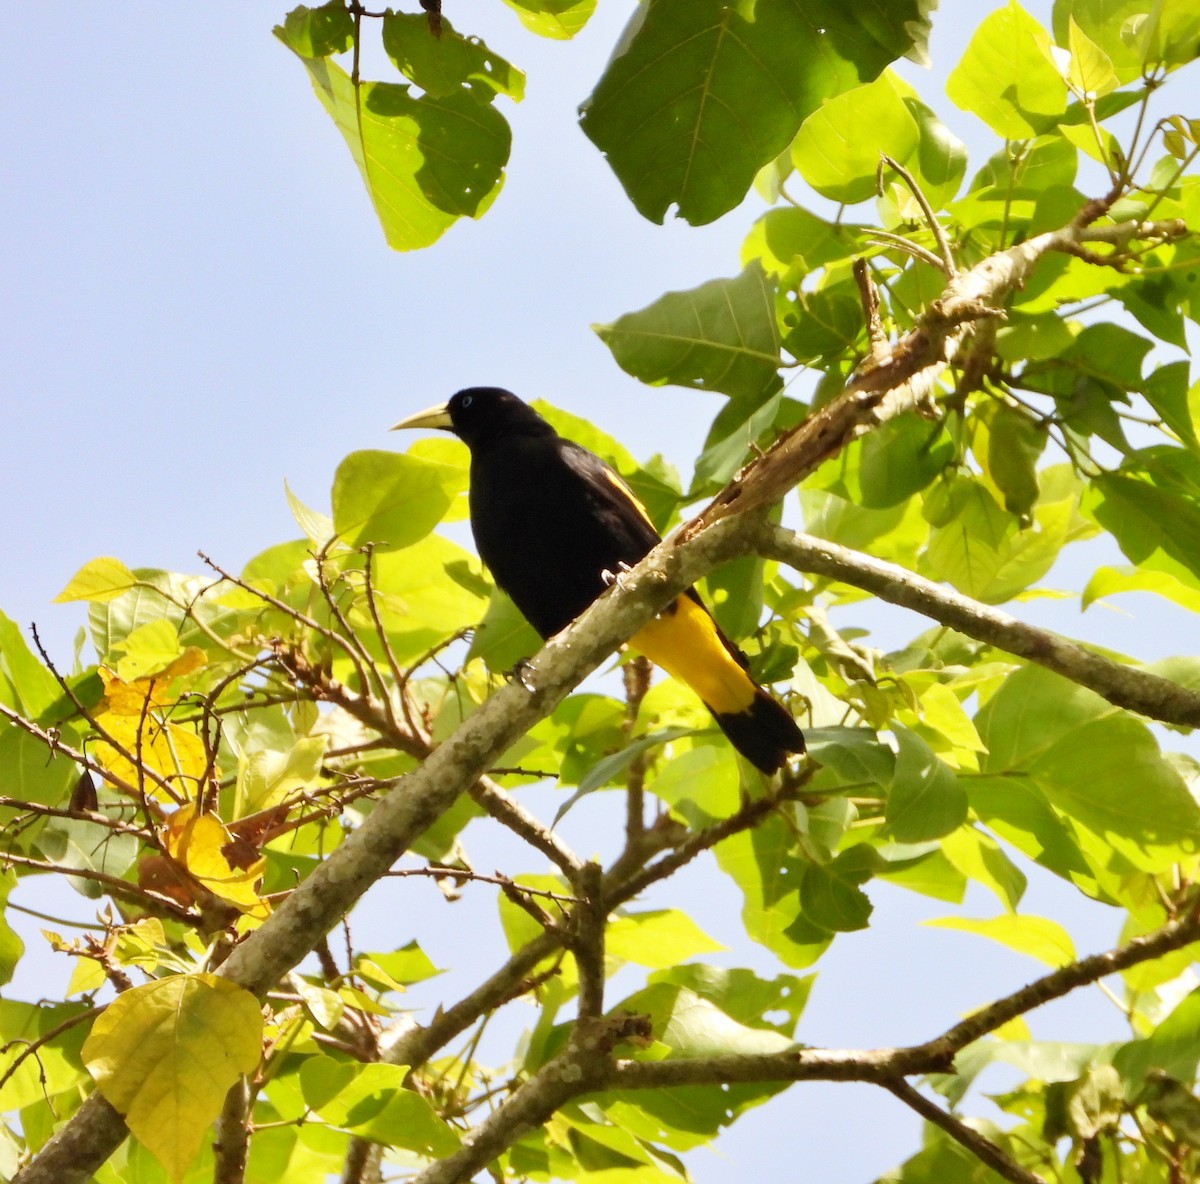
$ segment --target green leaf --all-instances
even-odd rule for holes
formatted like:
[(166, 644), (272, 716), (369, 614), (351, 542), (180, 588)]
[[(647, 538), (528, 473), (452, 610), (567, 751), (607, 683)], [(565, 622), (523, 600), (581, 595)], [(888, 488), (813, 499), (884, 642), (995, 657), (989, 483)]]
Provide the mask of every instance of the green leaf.
[(865, 9), (827, 0), (759, 0), (753, 4), (720, 0), (650, 0), (636, 11), (612, 61), (584, 108), (581, 123), (586, 133), (603, 152), (638, 210), (653, 222), (662, 222), (672, 206), (692, 225), (711, 222), (741, 202), (759, 170), (785, 148), (803, 121), (824, 99), (877, 76), (884, 66), (910, 50), (920, 29), (919, 5), (902, 1)]
[(1112, 1061), (1132, 1087), (1139, 1085), (1151, 1069), (1159, 1069), (1185, 1080), (1193, 1080), (1200, 1057), (1200, 990), (1194, 990), (1181, 1000), (1174, 1009), (1147, 1038), (1130, 1042), (1117, 1051)]
[(748, 969), (728, 969), (700, 964), (691, 964), (658, 972), (647, 977), (650, 985), (664, 982), (682, 986), (713, 1004), (738, 1022), (753, 1028), (769, 1028), (791, 1038), (815, 981), (815, 974), (799, 978), (789, 975), (779, 975), (769, 980), (761, 979)]
[(294, 519), (315, 549), (322, 549), (331, 541), (335, 534), (331, 517), (309, 507), (298, 498), (285, 480), (285, 492), (290, 510)]
[(785, 965), (799, 969), (811, 965), (827, 947), (831, 939), (830, 931), (811, 924), (802, 914), (800, 890), (808, 864), (796, 856), (793, 832), (781, 819), (771, 815), (761, 826), (718, 843), (714, 851), (722, 871), (733, 879), (744, 895), (742, 918), (748, 937), (774, 952)]
[(977, 919), (954, 916), (927, 921), (928, 925), (941, 928), (956, 929), (986, 937), (1055, 968), (1067, 965), (1076, 959), (1073, 942), (1064, 928), (1048, 918), (1007, 914), (995, 918)]
[(348, 455), (337, 468), (332, 491), (333, 518), (336, 531), (349, 546), (356, 547), (369, 542), (387, 550), (406, 547), (425, 537), (441, 519), (466, 482), (466, 473), (463, 469), (402, 454), (380, 451), (360, 451)]
[[(405, 549), (374, 555), (373, 582), (379, 616), (396, 659), (404, 664), (413, 661), (460, 629), (468, 628), (480, 620), (488, 608), (490, 588), (474, 555), (437, 534), (427, 536)], [(369, 634), (368, 646), (374, 650), (377, 641)]]
[(280, 40), (300, 56), (312, 58), (322, 58), (349, 50), (354, 42), (354, 20), (341, 0), (333, 0), (314, 9), (302, 4), (288, 13), (282, 26), (277, 26), (274, 31)]
[(171, 621), (160, 618), (139, 626), (126, 635), (112, 653), (120, 655), (115, 664), (115, 672), (122, 681), (131, 682), (165, 671), (183, 652), (179, 639), (178, 629)]
[(779, 343), (774, 304), (774, 285), (757, 262), (750, 263), (736, 278), (712, 280), (693, 290), (669, 293), (644, 309), (623, 316), (611, 324), (593, 326), (623, 370), (650, 385), (671, 384), (724, 393), (731, 397), (760, 400), (778, 387)]
[(1027, 878), (994, 839), (973, 827), (961, 827), (941, 838), (941, 850), (951, 865), (968, 878), (988, 887), (1010, 912), (1014, 912), (1024, 894), (1027, 884)]
[(1096, 1063), (1088, 1066), (1087, 1071), (1071, 1089), (1068, 1097), (1067, 1112), (1071, 1129), (1075, 1139), (1095, 1139), (1099, 1134), (1114, 1129), (1122, 1118), (1125, 1098), (1121, 1075), (1112, 1064)]
[(689, 916), (677, 909), (668, 909), (621, 915), (610, 921), (606, 930), (605, 941), (606, 953), (623, 960), (654, 969), (664, 969), (678, 965), (700, 954), (722, 951), (725, 947), (705, 933)]
[[(6, 1111), (22, 1110), (27, 1115), (37, 1114), (29, 1108), (46, 1102), (47, 1097), (86, 1086), (89, 1079), (79, 1059), (79, 1048), (86, 1033), (86, 1024), (75, 1023), (89, 1008), (80, 1004), (28, 1003), (0, 997), (0, 1074), (5, 1077), (3, 1100)], [(37, 1042), (37, 1056), (23, 1055), (33, 1042)]]
[(1005, 509), (1026, 524), (1032, 522), (1032, 510), (1039, 496), (1039, 490), (1036, 466), (1048, 441), (1048, 430), (1044, 424), (1037, 422), (1027, 413), (995, 400), (987, 400), (978, 407), (975, 419), (976, 435), (973, 449), (987, 480), (1001, 496)]
[(1195, 587), (1200, 579), (1200, 459), (1178, 448), (1158, 446), (1129, 455), (1118, 471), (1101, 473), (1090, 482), (1083, 506), (1086, 512), (1113, 535), (1124, 554), (1139, 567), (1167, 574)]
[(563, 40), (572, 38), (583, 28), (595, 10), (597, 0), (503, 0), (506, 4), (516, 12), (522, 24), (533, 33), (547, 38)]
[(1143, 395), (1171, 430), (1193, 451), (1200, 453), (1200, 439), (1197, 435), (1197, 422), (1200, 415), (1200, 381), (1188, 387), (1188, 362), (1180, 360), (1160, 367), (1146, 379), (1142, 391)]
[(904, 100), (912, 91), (886, 70), (875, 81), (831, 97), (803, 122), (792, 144), (792, 158), (798, 172), (819, 193), (833, 202), (852, 204), (867, 200), (875, 193), (881, 154), (886, 154), (903, 165), (917, 152), (920, 136), (918, 125)]
[(25, 641), (17, 624), (0, 610), (0, 701), (19, 712), (28, 719), (37, 721), (64, 697), (62, 689), (50, 670), (33, 653)]
[(966, 145), (937, 118), (933, 111), (911, 96), (905, 102), (918, 125), (920, 135), (916, 158), (907, 162), (935, 210), (940, 208), (957, 194), (965, 173), (968, 157)]
[(704, 580), (705, 599), (723, 632), (733, 640), (740, 641), (757, 631), (761, 620), (764, 602), (763, 583), (766, 561), (754, 556), (748, 556), (724, 564)]
[(854, 857), (857, 849), (851, 849), (829, 865), (812, 863), (805, 866), (800, 894), (805, 917), (814, 925), (833, 932), (851, 932), (868, 927), (873, 905), (858, 885), (867, 877)]
[(1188, 584), (1167, 573), (1133, 567), (1100, 567), (1092, 576), (1081, 595), (1081, 607), (1085, 609), (1105, 597), (1128, 592), (1150, 592), (1172, 601), (1193, 612), (1200, 613), (1200, 589)]
[(860, 505), (870, 508), (884, 508), (899, 504), (926, 487), (954, 461), (955, 445), (941, 425), (934, 425), (914, 414), (906, 414), (890, 419), (865, 435), (860, 444), (852, 445), (861, 449), (857, 475)]
[(1118, 849), (1133, 866), (1150, 872), (1161, 870), (1196, 848), (1200, 833), (1200, 810), (1175, 768), (1164, 759), (1147, 727), (1094, 694), (1040, 667), (1028, 665), (1007, 678), (976, 719), (979, 731), (988, 748), (982, 772), (1020, 772), (1029, 777), (1050, 804)]
[(1119, 84), (1112, 62), (1107, 53), (1083, 31), (1072, 16), (1068, 26), (1068, 47), (1070, 51), (1069, 83), (1076, 92), (1090, 97), (1099, 97), (1115, 89)]
[(664, 1044), (675, 1058), (693, 1058), (726, 1055), (768, 1055), (792, 1047), (790, 1039), (770, 1029), (752, 1028), (738, 1022), (708, 999), (680, 986), (661, 982), (631, 996), (622, 1005), (632, 1014), (646, 1014), (650, 1019), (656, 1040)]
[(934, 527), (921, 563), (922, 571), (947, 580), (961, 591), (986, 603), (1002, 603), (1023, 591), (1049, 571), (1066, 542), (1090, 533), (1077, 514), (1081, 483), (1067, 466), (1054, 466), (1039, 473), (1040, 493), (1032, 527), (1022, 528), (1016, 517), (1001, 508), (982, 481), (962, 474), (948, 482), (931, 487), (925, 497), (925, 515)]
[[(392, 952), (377, 952), (365, 955), (354, 963), (357, 971), (368, 976), (381, 970), (391, 980), (389, 984), (380, 983), (394, 990), (393, 984), (405, 986), (424, 981), (443, 973), (414, 940)], [(362, 969), (367, 963), (371, 964), (368, 969)]]
[(106, 601), (132, 588), (136, 582), (136, 577), (120, 560), (110, 557), (101, 557), (86, 564), (75, 574), (55, 599), (55, 604), (77, 600), (94, 601)]
[(95, 1022), (83, 1048), (83, 1058), (102, 1095), (124, 1117), (132, 1133), (151, 1150), (176, 1181), (183, 1177), (210, 1124), (219, 1114), (227, 1091), (239, 1077), (257, 1068), (261, 1053), (262, 1018), (259, 1003), (250, 993), (226, 979), (205, 973), (173, 976), (135, 987), (117, 996)]
[(729, 402), (714, 421), (703, 451), (697, 459), (693, 479), (691, 497), (701, 497), (704, 491), (713, 491), (730, 479), (746, 460), (751, 450), (776, 421), (781, 405), (781, 396), (778, 391), (759, 404), (745, 399)]
[(353, 1064), (325, 1056), (307, 1058), (300, 1068), (300, 1081), (305, 1099), (322, 1119), (334, 1126), (351, 1131), (358, 1136), (390, 1146), (403, 1148), (428, 1157), (443, 1157), (453, 1154), (460, 1146), (460, 1138), (436, 1113), (426, 1099), (403, 1086), (409, 1067), (386, 1064)]
[(803, 208), (786, 207), (770, 210), (755, 222), (743, 243), (741, 259), (744, 265), (756, 259), (768, 273), (782, 277), (784, 286), (789, 286), (801, 277), (830, 263), (851, 257), (861, 247), (860, 228), (842, 223), (831, 223)]
[(1045, 30), (1014, 1), (981, 21), (960, 61), (947, 78), (946, 95), (961, 108), (977, 115), (997, 134), (1007, 139), (1026, 139), (1052, 130), (1066, 109), (1067, 86), (1052, 62), (1050, 39)]
[(376, 82), (360, 82), (357, 95), (350, 77), (335, 61), (301, 55), (317, 96), (343, 136), (358, 167), (389, 246), (399, 251), (417, 249), (433, 244), (460, 216), (480, 217), (498, 194), (512, 139), (507, 122), (489, 103), (482, 103), (462, 88), (442, 97), (426, 94), (414, 99), (407, 85)]
[(952, 769), (942, 761), (916, 733), (894, 723), (892, 729), (898, 748), (896, 764), (885, 808), (885, 819), (892, 834), (899, 842), (918, 842), (948, 834), (965, 821), (968, 807), (967, 797)]
[(780, 322), (785, 331), (783, 347), (798, 361), (811, 364), (822, 362), (830, 364), (855, 347), (863, 333), (861, 300), (853, 283), (848, 280), (820, 287), (816, 291), (800, 290), (788, 294)]
[(1200, 49), (1200, 16), (1191, 0), (1054, 0), (1053, 27), (1059, 44), (1069, 44), (1070, 26), (1073, 22), (1110, 61), (1120, 82), (1125, 83), (1152, 73), (1155, 65), (1161, 64), (1173, 69), (1194, 59)]
[(639, 737), (615, 753), (608, 754), (592, 765), (579, 780), (577, 790), (571, 801), (556, 812), (559, 819), (578, 797), (596, 791), (613, 782), (622, 775), (634, 759), (643, 753), (681, 737), (692, 734), (689, 728), (663, 728)]
[(16, 966), (24, 951), (24, 944), (18, 934), (8, 925), (5, 915), (9, 894), (17, 883), (17, 877), (11, 869), (2, 869), (0, 873), (0, 987), (11, 981)]
[[(0, 727), (0, 766), (4, 771), (4, 794), (22, 801), (57, 807), (64, 805), (69, 798), (71, 787), (79, 778), (80, 768), (61, 753), (51, 753), (42, 741), (22, 730), (5, 725)], [(7, 823), (17, 814), (12, 808), (4, 807), (0, 809), (0, 822)], [(12, 841), (19, 839), (15, 829), (11, 836)], [(31, 834), (38, 833), (35, 826)]]
[(689, 750), (669, 760), (646, 787), (690, 826), (698, 829), (730, 816), (737, 811), (741, 803), (741, 782), (736, 758), (731, 747), (706, 744)]
[(516, 607), (508, 596), (499, 589), (494, 589), (483, 619), (475, 629), (468, 653), (468, 659), (481, 659), (493, 673), (511, 671), (522, 659), (527, 659), (542, 646), (541, 638)]
[(523, 74), (502, 58), (495, 54), (478, 38), (463, 36), (454, 30), (446, 17), (442, 15), (440, 32), (434, 35), (426, 13), (399, 13), (388, 10), (383, 19), (383, 47), (397, 69), (429, 95), (442, 99), (467, 87), (484, 102), (497, 93), (518, 100), (523, 97), (525, 79)]
[(302, 737), (288, 748), (264, 748), (242, 757), (238, 764), (237, 800), (239, 804), (239, 816), (251, 814), (274, 806), (300, 791), (314, 788), (319, 780), (329, 736)]

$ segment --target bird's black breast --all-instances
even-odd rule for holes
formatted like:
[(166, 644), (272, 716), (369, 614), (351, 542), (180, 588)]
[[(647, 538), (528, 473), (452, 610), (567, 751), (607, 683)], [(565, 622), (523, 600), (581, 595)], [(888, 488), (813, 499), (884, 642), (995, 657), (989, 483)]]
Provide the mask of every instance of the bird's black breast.
[(622, 564), (635, 565), (657, 542), (659, 537), (614, 473), (598, 457), (556, 435), (516, 435), (476, 444), (472, 449), (470, 499), (472, 530), (481, 557), (497, 581), (543, 638), (557, 632), (581, 613), (605, 588), (604, 572), (617, 572)]

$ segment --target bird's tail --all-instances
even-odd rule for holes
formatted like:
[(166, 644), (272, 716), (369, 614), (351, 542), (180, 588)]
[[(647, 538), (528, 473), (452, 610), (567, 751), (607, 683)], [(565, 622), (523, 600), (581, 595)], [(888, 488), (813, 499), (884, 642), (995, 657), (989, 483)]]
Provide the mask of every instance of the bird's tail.
[(805, 752), (804, 736), (789, 713), (749, 676), (746, 657), (723, 633), (693, 591), (679, 597), (632, 638), (630, 643), (656, 664), (691, 687), (708, 708), (734, 747), (764, 773), (773, 774), (780, 768), (789, 753)]
[(805, 740), (802, 732), (788, 711), (761, 687), (755, 687), (755, 695), (748, 709), (736, 712), (712, 712), (714, 718), (735, 749), (764, 773), (772, 774), (778, 771), (789, 754), (805, 752)]

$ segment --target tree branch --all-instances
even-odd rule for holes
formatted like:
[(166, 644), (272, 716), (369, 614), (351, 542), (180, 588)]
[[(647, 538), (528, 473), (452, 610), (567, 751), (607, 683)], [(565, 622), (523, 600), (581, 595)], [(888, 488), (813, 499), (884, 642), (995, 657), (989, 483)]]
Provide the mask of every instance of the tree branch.
[(1114, 705), (1163, 722), (1186, 726), (1200, 726), (1200, 693), (1140, 669), (1114, 661), (1046, 629), (1023, 623), (1004, 611), (988, 606), (898, 566), (841, 546), (775, 526), (761, 525), (754, 549), (764, 557), (779, 560), (799, 570), (837, 580), (869, 592), (883, 600), (910, 609), (976, 639), (1036, 663), (1091, 690)]
[(893, 346), (886, 361), (861, 369), (834, 400), (815, 411), (749, 464), (695, 517), (675, 537), (680, 544), (720, 519), (779, 502), (790, 489), (865, 431), (928, 400), (944, 368), (956, 358), (972, 326), (983, 318), (1003, 316), (999, 308), (1009, 292), (1024, 283), (1041, 257), (1052, 252), (1075, 254), (1085, 242), (1103, 243), (1120, 248), (1132, 241), (1162, 242), (1186, 236), (1187, 224), (1177, 218), (1158, 222), (1131, 221), (1098, 227), (1083, 224), (1087, 206), (1079, 218), (1062, 228), (1035, 236), (1007, 250), (989, 256), (969, 270), (953, 274), (942, 293)]
[(883, 1087), (931, 1123), (939, 1127), (1002, 1177), (1014, 1184), (1045, 1184), (1043, 1178), (1029, 1171), (1010, 1157), (995, 1143), (953, 1115), (943, 1110), (901, 1078), (882, 1083)]

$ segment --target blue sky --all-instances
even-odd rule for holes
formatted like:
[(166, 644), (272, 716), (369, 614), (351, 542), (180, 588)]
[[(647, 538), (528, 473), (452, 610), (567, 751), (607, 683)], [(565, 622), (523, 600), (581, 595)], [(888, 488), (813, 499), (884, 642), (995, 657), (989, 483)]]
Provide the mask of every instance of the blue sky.
[[(5, 115), (0, 134), (10, 174), (0, 193), (4, 233), (0, 353), (7, 396), (0, 497), (7, 508), (0, 608), (25, 625), (36, 620), (57, 659), (69, 667), (80, 607), (49, 604), (77, 567), (95, 555), (114, 554), (130, 565), (197, 570), (197, 548), (235, 569), (264, 547), (296, 536), (283, 485), (323, 510), (336, 464), (350, 450), (396, 446), (386, 426), (468, 384), (500, 384), (591, 418), (642, 457), (661, 451), (686, 473), (720, 400), (694, 391), (645, 388), (623, 374), (590, 328), (674, 290), (737, 271), (739, 243), (762, 204), (755, 198), (711, 227), (653, 226), (638, 216), (574, 120), (632, 6), (627, 0), (603, 0), (591, 26), (571, 44), (535, 40), (500, 2), (455, 6), (450, 17), (528, 72), (528, 98), (519, 107), (500, 100), (515, 136), (504, 193), (480, 223), (461, 222), (432, 250), (406, 256), (388, 252), (343, 142), (313, 98), (302, 67), (270, 34), (286, 9), (260, 0), (210, 0), (204, 5), (59, 3), (22, 8), (19, 48), (0, 80)], [(883, 885), (873, 889), (877, 926), (834, 944), (799, 1032), (804, 1042), (855, 1045), (925, 1038), (967, 1010), (1039, 974), (1039, 967), (969, 936), (915, 927), (948, 909)], [(919, 1122), (889, 1097), (865, 1087), (803, 1085), (747, 1118), (718, 1145), (726, 1160), (699, 1154), (688, 1160), (700, 1184), (716, 1184), (733, 1170), (759, 1180), (869, 1181), (918, 1148)], [(377, 888), (362, 931), (401, 945), (421, 930), (395, 932), (395, 893), (406, 891), (412, 908), (451, 908), (429, 950), (438, 964), (463, 966), (463, 945), (495, 954), (494, 905), (481, 890), (448, 907), (410, 881)], [(1159, 606), (1127, 616), (1066, 601), (1026, 605), (1029, 617), (1150, 659), (1177, 650), (1185, 618)], [(935, 28), (935, 72), (903, 71), (970, 147), (972, 169), (995, 148), (973, 121), (941, 98), (941, 80), (969, 35), (961, 14), (986, 8), (950, 4)], [(737, 942), (737, 899), (708, 862), (654, 896), (657, 908), (683, 901), (716, 937)], [(1084, 952), (1115, 939), (1115, 916), (1038, 877), (1030, 910), (1064, 915)], [(1118, 1015), (1095, 993), (1034, 1022), (1047, 1038), (1093, 1038), (1096, 1016), (1118, 1036)], [(15, 992), (32, 998), (69, 974), (65, 959), (31, 958)], [(867, 618), (882, 649), (900, 645), (923, 627), (908, 614), (878, 612)], [(483, 842), (480, 866), (523, 867), (518, 853), (470, 833), (467, 845)], [(584, 850), (603, 815), (586, 807), (563, 828)], [(723, 962), (775, 973), (770, 957), (741, 943)], [(1073, 587), (1098, 556), (1048, 581)], [(470, 964), (435, 986), (472, 981)], [(532, 799), (548, 817), (555, 807), (549, 791)], [(990, 901), (976, 900), (973, 915), (996, 912)], [(518, 1029), (533, 1012), (505, 1021)]]

